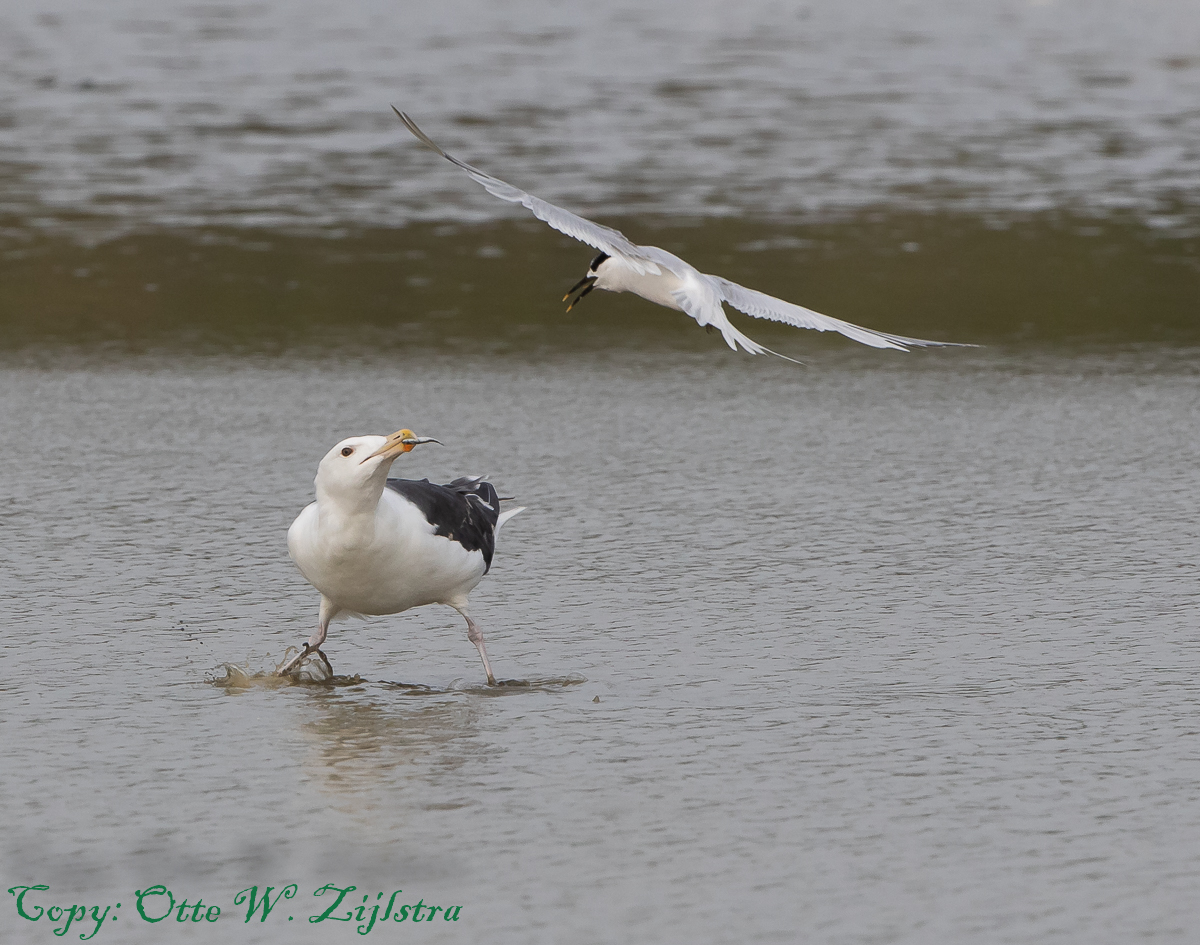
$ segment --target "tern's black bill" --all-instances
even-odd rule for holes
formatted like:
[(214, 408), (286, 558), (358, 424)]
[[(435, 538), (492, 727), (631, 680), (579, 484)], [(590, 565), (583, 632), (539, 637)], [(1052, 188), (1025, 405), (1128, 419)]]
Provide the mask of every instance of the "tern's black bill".
[(597, 277), (593, 275), (588, 275), (572, 286), (564, 296), (562, 301), (566, 301), (571, 295), (585, 286), (590, 287), (595, 282)]
[(566, 310), (568, 312), (584, 297), (590, 293), (595, 287), (594, 283), (587, 285), (571, 303)]

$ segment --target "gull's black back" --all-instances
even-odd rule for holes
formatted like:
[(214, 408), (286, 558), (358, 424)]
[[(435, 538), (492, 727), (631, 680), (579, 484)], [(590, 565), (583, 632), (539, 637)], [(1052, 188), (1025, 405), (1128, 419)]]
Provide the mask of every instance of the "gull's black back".
[(492, 484), (479, 478), (460, 478), (443, 485), (433, 484), (427, 480), (387, 479), (386, 487), (400, 494), (418, 508), (435, 529), (435, 534), (458, 542), (468, 551), (481, 550), (485, 563), (485, 574), (490, 568), (495, 546), (495, 529), (500, 510), (500, 501), (497, 492)]

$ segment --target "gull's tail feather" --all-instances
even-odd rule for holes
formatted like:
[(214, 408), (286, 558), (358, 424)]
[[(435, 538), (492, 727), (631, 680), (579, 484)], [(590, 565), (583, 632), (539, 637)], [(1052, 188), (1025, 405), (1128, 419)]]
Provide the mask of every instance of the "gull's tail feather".
[(500, 513), (493, 531), (498, 534), (502, 526), (510, 519), (514, 517), (527, 508), (522, 506), (506, 511)]

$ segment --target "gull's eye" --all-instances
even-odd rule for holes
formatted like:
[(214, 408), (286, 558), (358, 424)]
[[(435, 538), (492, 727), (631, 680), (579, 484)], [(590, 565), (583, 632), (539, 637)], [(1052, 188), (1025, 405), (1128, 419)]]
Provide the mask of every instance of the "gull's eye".
[(351, 455), (354, 451), (352, 447), (346, 447), (341, 450), (341, 456), (347, 457)]

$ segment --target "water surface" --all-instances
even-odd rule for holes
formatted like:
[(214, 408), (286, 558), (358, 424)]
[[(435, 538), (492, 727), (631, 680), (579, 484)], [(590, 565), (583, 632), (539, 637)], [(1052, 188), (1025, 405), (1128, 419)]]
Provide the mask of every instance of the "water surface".
[(100, 6), (80, 0), (9, 0), (0, 16), (0, 212), (54, 230), (110, 232), (155, 223), (184, 227), (223, 225), (309, 229), (395, 226), (421, 219), (489, 220), (506, 212), (409, 138), (387, 103), (409, 110), (438, 141), (496, 174), (552, 200), (592, 213), (825, 218), (879, 205), (1000, 215), (1066, 209), (1092, 216), (1127, 210), (1157, 227), (1195, 229), (1200, 170), (1200, 8), (1188, 0), (997, 0), (984, 4), (863, 0), (843, 4), (672, 0), (663, 3), (501, 4), (464, 0), (401, 9), (380, 0), (229, 5), (188, 0), (115, 0)]
[[(1194, 352), (1153, 349), (1066, 355), (1020, 349), (892, 354), (844, 348), (806, 368), (719, 352), (662, 352), (493, 357), (419, 353), (334, 358), (41, 355), (3, 368), (3, 529), (11, 627), (4, 644), (5, 876), (97, 899), (158, 881), (220, 903), (251, 883), (401, 888), (464, 907), (458, 926), (421, 926), (430, 941), (592, 942), (711, 941), (1183, 941), (1197, 917), (1196, 526), (1198, 398)], [(512, 522), (475, 601), (498, 675), (535, 684), (489, 691), (458, 616), (443, 608), (335, 626), (327, 649), (338, 672), (365, 678), (356, 687), (226, 690), (206, 682), (228, 661), (261, 667), (310, 632), (318, 601), (285, 557), (284, 530), (309, 497), (315, 460), (342, 433), (393, 429), (405, 423), (449, 445), (404, 458), (400, 473), (437, 478), (484, 471), (531, 510)], [(239, 926), (238, 941), (326, 941), (331, 933), (297, 923)], [(153, 926), (128, 923), (122, 941), (162, 940)]]

